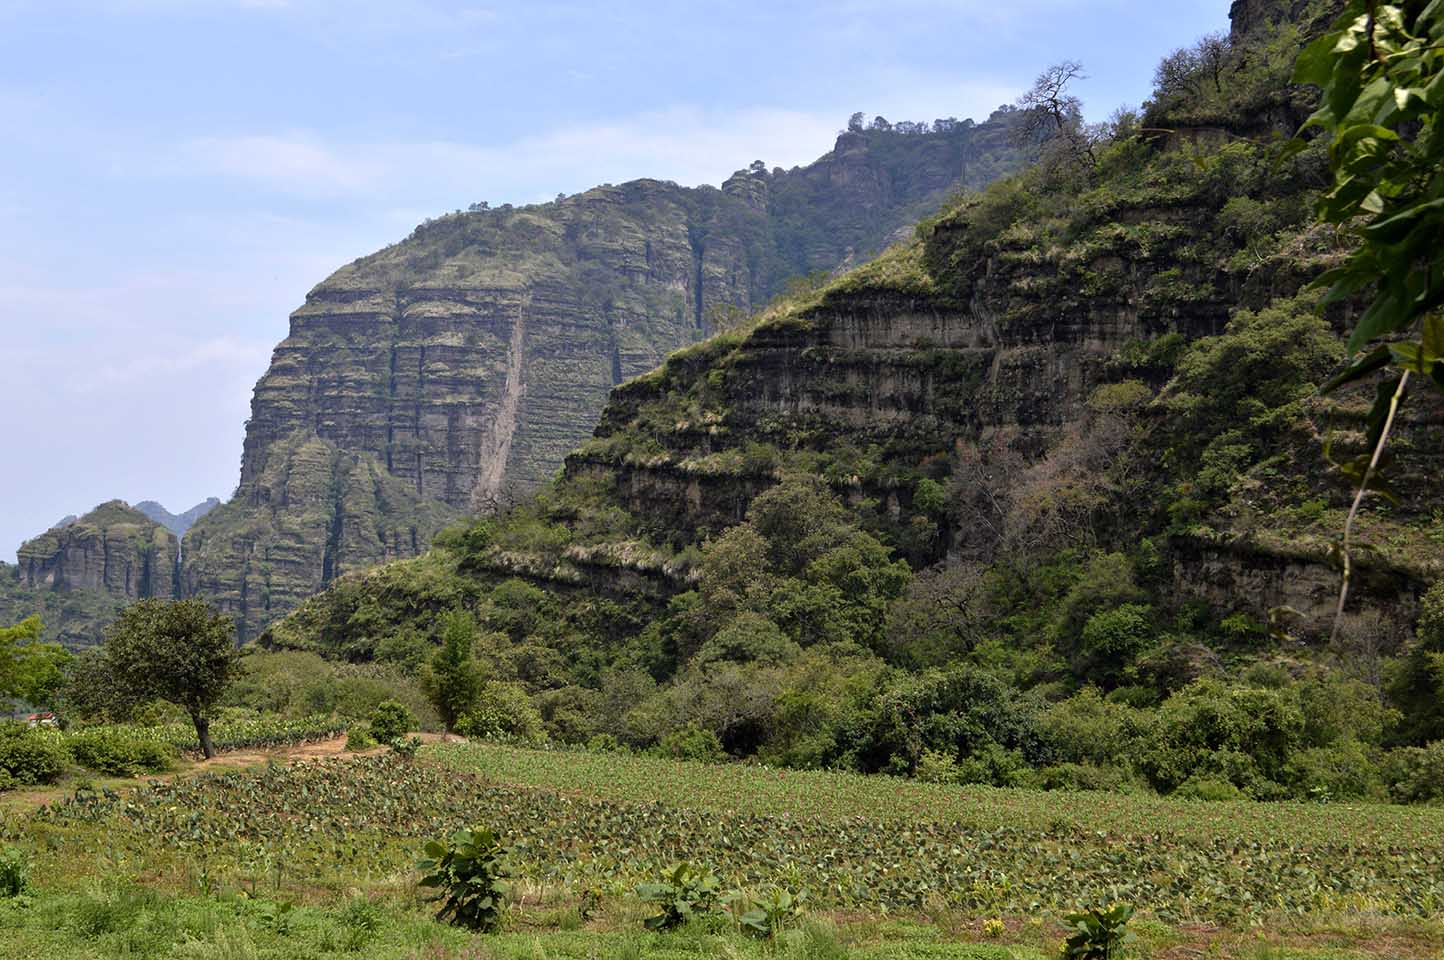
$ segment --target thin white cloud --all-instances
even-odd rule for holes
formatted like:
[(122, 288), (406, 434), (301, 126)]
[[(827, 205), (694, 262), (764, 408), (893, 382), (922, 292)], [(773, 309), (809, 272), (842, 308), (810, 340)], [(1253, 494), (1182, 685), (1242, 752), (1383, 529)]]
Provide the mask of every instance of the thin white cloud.
[(263, 370), (271, 354), (272, 344), (268, 342), (247, 341), (225, 336), (175, 348), (167, 345), (169, 352), (136, 354), (120, 362), (107, 362), (99, 364), (86, 379), (76, 384), (80, 393), (91, 393), (129, 384), (148, 382), (203, 370), (225, 377), (236, 371), (252, 375), (255, 371)]
[(183, 144), (175, 157), (172, 172), (197, 171), (233, 178), (260, 181), (303, 195), (335, 195), (356, 193), (372, 187), (385, 171), (377, 160), (344, 155), (305, 134), (197, 138)]
[[(785, 167), (810, 162), (827, 149), (847, 113), (840, 108), (814, 112), (759, 108), (714, 115), (686, 106), (604, 122), (565, 127), (502, 145), (478, 145), (454, 140), (341, 142), (302, 132), (213, 136), (185, 141), (160, 160), (137, 158), (129, 165), (132, 176), (158, 171), (167, 176), (224, 178), (250, 182), (264, 188), (315, 200), (364, 195), (402, 195), (436, 201), (435, 213), (478, 200), (525, 202), (534, 199), (535, 184), (543, 181), (559, 191), (574, 192), (599, 183), (651, 177), (692, 185), (719, 182), (754, 159)], [(932, 89), (932, 96), (878, 97), (878, 106), (900, 119), (928, 119), (943, 112), (980, 118), (1015, 94), (1011, 87), (995, 83), (921, 85), (919, 78), (898, 76), (900, 90)], [(418, 197), (417, 182), (427, 184)]]
[(757, 156), (789, 165), (808, 161), (820, 153), (837, 127), (837, 117), (779, 110), (750, 110), (715, 119), (694, 108), (679, 108), (615, 121), (560, 129), (495, 147), (448, 140), (397, 142), (328, 142), (311, 133), (254, 134), (199, 138), (183, 143), (157, 165), (138, 159), (131, 171), (158, 170), (169, 176), (213, 176), (241, 180), (304, 197), (325, 198), (375, 193), (426, 181), (432, 185), (428, 193), (451, 192), (453, 206), (477, 199), (516, 200), (515, 185), (553, 178), (559, 189), (577, 190), (598, 182), (649, 176), (691, 184), (719, 181)]

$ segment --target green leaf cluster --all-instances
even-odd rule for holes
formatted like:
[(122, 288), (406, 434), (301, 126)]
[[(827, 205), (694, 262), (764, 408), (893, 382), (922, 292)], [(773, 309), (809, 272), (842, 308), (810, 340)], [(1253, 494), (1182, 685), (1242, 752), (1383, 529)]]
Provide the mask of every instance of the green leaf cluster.
[(1066, 915), (1065, 922), (1074, 930), (1063, 944), (1062, 955), (1073, 960), (1117, 960), (1129, 943), (1135, 939), (1134, 934), (1126, 928), (1135, 908), (1129, 905), (1115, 903), (1107, 907), (1082, 910)]
[(425, 845), (425, 857), (417, 863), (424, 875), (419, 882), (421, 886), (438, 889), (442, 904), (436, 918), (477, 932), (493, 932), (501, 926), (511, 890), (509, 879), (513, 871), (498, 835), (488, 827), (456, 830), (446, 844), (433, 840)]
[(668, 868), (658, 882), (639, 885), (636, 892), (639, 899), (658, 907), (660, 912), (644, 921), (646, 928), (652, 930), (668, 930), (676, 928), (695, 918), (705, 916), (718, 910), (721, 904), (722, 885), (715, 873), (703, 866), (689, 862), (679, 862)]
[[(1390, 367), (1394, 386), (1404, 372), (1415, 373), (1444, 390), (1444, 185), (1444, 128), (1438, 121), (1444, 101), (1444, 3), (1434, 0), (1393, 3), (1351, 0), (1331, 31), (1310, 44), (1298, 58), (1295, 79), (1321, 88), (1321, 102), (1303, 130), (1317, 128), (1328, 134), (1333, 183), (1318, 201), (1318, 217), (1342, 230), (1354, 245), (1346, 261), (1319, 278), (1318, 284), (1329, 287), (1328, 302), (1363, 297), (1367, 305), (1352, 329), (1347, 346), (1353, 360), (1325, 387), (1330, 390)], [(1395, 389), (1390, 384), (1380, 389), (1372, 415), (1376, 441)], [(1295, 139), (1290, 150), (1303, 150), (1303, 139)]]

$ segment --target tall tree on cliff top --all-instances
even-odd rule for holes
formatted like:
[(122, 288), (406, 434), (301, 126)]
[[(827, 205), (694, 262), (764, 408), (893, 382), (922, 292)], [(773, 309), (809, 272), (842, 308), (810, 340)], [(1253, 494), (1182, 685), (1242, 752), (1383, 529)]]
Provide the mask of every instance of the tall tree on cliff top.
[(1017, 99), (1017, 106), (1024, 112), (1018, 135), (1023, 141), (1041, 143), (1063, 158), (1077, 162), (1094, 163), (1093, 149), (1082, 121), (1082, 101), (1071, 91), (1075, 82), (1085, 79), (1082, 63), (1069, 60), (1050, 66), (1039, 75), (1030, 89)]
[(151, 598), (128, 606), (108, 631), (103, 653), (116, 700), (129, 703), (161, 698), (184, 709), (193, 721), (204, 757), (214, 756), (208, 728), (216, 705), (240, 668), (233, 622), (201, 600), (165, 601)]

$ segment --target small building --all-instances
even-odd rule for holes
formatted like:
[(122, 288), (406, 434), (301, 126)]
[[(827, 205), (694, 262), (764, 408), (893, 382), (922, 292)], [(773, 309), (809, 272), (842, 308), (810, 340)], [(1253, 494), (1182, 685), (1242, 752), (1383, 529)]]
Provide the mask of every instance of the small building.
[(58, 726), (58, 721), (54, 712), (40, 712), (29, 714), (26, 718), (26, 722), (29, 727), (53, 727)]

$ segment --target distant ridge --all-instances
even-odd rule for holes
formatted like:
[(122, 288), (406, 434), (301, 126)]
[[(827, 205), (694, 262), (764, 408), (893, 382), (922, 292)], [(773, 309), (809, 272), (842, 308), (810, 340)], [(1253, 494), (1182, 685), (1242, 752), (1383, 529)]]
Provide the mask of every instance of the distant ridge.
[(158, 502), (151, 500), (142, 501), (134, 507), (155, 522), (167, 528), (178, 537), (182, 537), (198, 520), (220, 504), (219, 498), (211, 497), (179, 514), (174, 514)]

